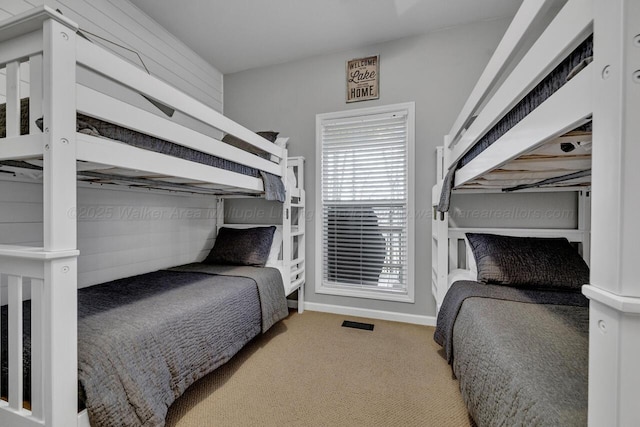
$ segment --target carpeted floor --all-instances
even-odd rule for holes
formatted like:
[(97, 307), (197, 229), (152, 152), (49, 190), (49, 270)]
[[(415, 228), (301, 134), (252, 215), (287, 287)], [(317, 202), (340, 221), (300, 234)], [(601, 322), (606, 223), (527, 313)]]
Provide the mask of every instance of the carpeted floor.
[[(308, 311), (301, 315), (294, 313), (243, 349), (228, 363), (192, 386), (169, 410), (167, 425), (177, 427), (236, 426), (472, 426), (450, 367), (443, 358), (439, 346), (432, 341), (433, 328), (422, 326), (321, 313)], [(343, 319), (375, 323), (374, 332), (341, 327)]]

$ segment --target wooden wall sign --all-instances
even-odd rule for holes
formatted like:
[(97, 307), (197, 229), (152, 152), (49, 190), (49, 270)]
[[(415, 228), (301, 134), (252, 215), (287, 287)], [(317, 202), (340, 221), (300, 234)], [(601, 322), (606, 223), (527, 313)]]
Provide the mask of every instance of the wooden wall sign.
[(375, 99), (379, 99), (379, 55), (364, 58), (354, 59), (347, 61), (346, 68), (347, 83), (346, 86), (347, 91), (346, 98), (346, 103)]

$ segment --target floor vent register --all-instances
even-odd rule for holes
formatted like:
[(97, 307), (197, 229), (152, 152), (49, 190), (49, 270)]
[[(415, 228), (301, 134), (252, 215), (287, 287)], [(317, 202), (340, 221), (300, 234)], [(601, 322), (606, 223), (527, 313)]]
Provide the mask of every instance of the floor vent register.
[(365, 330), (372, 331), (373, 331), (374, 327), (374, 325), (369, 323), (365, 323), (350, 321), (345, 320), (342, 324), (342, 327), (346, 327)]

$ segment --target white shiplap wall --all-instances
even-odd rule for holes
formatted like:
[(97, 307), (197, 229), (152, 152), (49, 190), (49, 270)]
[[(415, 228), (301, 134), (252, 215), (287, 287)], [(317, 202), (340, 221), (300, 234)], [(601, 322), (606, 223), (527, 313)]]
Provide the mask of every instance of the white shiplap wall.
[(42, 5), (44, 0), (3, 0), (0, 4), (0, 19), (5, 19), (9, 17), (23, 12), (37, 6)]
[[(138, 53), (151, 74), (165, 81), (209, 106), (222, 113), (223, 107), (223, 76), (219, 71), (196, 54), (127, 0), (1, 0), (0, 5), (0, 21), (44, 3), (60, 11), (79, 25), (80, 29), (95, 34), (114, 43), (109, 43), (87, 34), (94, 42), (123, 57), (133, 63), (141, 67), (140, 59), (133, 53), (116, 45), (121, 45)], [(97, 78), (80, 73), (79, 80), (90, 81), (92, 86), (109, 83), (97, 83)], [(150, 105), (137, 96), (135, 103), (145, 108)], [(122, 95), (125, 99), (130, 100), (130, 96)], [(23, 91), (23, 96), (27, 96), (28, 92)]]
[[(107, 186), (80, 185), (78, 189), (78, 209), (74, 214), (78, 217), (79, 287), (90, 285), (159, 269), (201, 260), (206, 256), (214, 242), (216, 218), (215, 198), (135, 190), (125, 190)], [(42, 185), (38, 183), (11, 181), (0, 176), (0, 244), (12, 244), (36, 246), (42, 245)]]
[[(63, 14), (79, 24), (80, 29), (87, 31), (138, 52), (151, 74), (158, 77), (206, 104), (220, 111), (222, 110), (222, 74), (179, 41), (167, 31), (137, 8), (126, 0), (45, 0), (46, 4), (55, 3)], [(140, 66), (139, 60), (136, 55), (115, 45), (92, 38), (89, 34), (89, 38)]]

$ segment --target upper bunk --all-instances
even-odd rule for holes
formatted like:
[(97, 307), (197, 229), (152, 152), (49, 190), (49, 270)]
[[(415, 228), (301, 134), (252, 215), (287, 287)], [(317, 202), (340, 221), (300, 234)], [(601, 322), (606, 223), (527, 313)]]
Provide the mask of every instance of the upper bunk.
[[(142, 68), (91, 42), (77, 25), (56, 11), (43, 6), (0, 22), (0, 67), (6, 84), (5, 99), (0, 110), (0, 133), (0, 171), (5, 176), (40, 179), (47, 176), (46, 166), (49, 148), (48, 141), (57, 130), (75, 122), (75, 140), (64, 142), (74, 145), (77, 179), (84, 182), (217, 195), (242, 194), (282, 199), (287, 175), (286, 138), (276, 138), (276, 132), (255, 133), (148, 73)], [(51, 33), (51, 22), (63, 29), (59, 35)]]
[(494, 191), (512, 191), (553, 187), (577, 189), (590, 186), (591, 150), (593, 27), (592, 1), (588, 0), (525, 0), (521, 6), (445, 139), (438, 166), (438, 183), (434, 189), (434, 202), (442, 192), (439, 210), (447, 211), (449, 189), (459, 189)]

